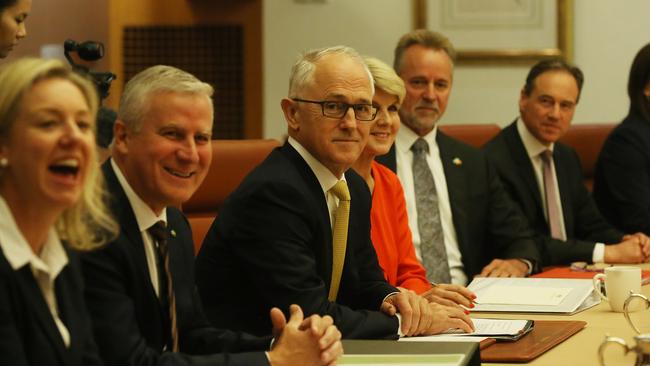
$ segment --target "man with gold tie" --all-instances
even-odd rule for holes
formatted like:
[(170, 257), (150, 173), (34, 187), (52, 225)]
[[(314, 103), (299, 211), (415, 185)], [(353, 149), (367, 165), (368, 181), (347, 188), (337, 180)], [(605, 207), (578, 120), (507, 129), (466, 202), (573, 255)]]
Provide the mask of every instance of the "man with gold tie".
[(485, 146), (486, 153), (496, 168), (506, 189), (525, 214), (531, 226), (539, 236), (540, 249), (543, 266), (567, 264), (573, 261), (619, 263), (637, 263), (645, 261), (650, 251), (650, 242), (644, 234), (625, 235), (612, 227), (601, 215), (583, 183), (581, 167), (576, 152), (570, 147), (557, 142), (568, 130), (579, 100), (584, 78), (580, 69), (561, 60), (542, 60), (531, 68), (520, 93), (519, 106), (520, 116)]
[[(430, 334), (453, 328), (470, 329), (471, 321), (461, 309), (432, 304), (410, 292), (400, 292), (385, 281), (370, 239), (370, 195), (364, 180), (349, 169), (364, 149), (376, 111), (372, 104), (374, 90), (371, 76), (361, 57), (351, 48), (340, 46), (311, 51), (302, 55), (292, 68), (288, 96), (281, 103), (288, 128), (288, 141), (269, 155), (263, 163), (250, 173), (226, 201), (205, 239), (197, 258), (197, 284), (207, 315), (215, 325), (261, 334), (270, 331), (271, 323), (264, 308), (270, 305), (285, 309), (291, 303), (298, 303), (307, 314), (331, 315), (344, 338), (396, 338), (398, 334), (409, 335)], [(228, 294), (228, 302), (219, 301), (220, 294)]]

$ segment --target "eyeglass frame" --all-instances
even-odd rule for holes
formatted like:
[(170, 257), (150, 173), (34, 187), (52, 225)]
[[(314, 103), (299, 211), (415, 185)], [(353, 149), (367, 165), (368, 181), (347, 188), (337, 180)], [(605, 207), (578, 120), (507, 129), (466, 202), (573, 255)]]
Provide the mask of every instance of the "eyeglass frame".
[[(380, 110), (371, 103), (357, 103), (351, 104), (346, 102), (338, 101), (333, 101), (329, 100), (319, 101), (308, 100), (299, 98), (289, 98), (294, 101), (306, 103), (317, 104), (321, 105), (321, 111), (323, 116), (328, 118), (337, 119), (343, 118), (347, 113), (350, 108), (352, 108), (355, 119), (361, 122), (369, 122), (373, 121), (376, 117), (379, 111)], [(332, 103), (341, 104), (345, 106), (341, 115), (340, 116), (326, 115), (324, 107), (326, 103)], [(360, 119), (357, 117), (357, 113), (355, 109), (356, 106), (369, 106), (374, 111), (370, 119)]]

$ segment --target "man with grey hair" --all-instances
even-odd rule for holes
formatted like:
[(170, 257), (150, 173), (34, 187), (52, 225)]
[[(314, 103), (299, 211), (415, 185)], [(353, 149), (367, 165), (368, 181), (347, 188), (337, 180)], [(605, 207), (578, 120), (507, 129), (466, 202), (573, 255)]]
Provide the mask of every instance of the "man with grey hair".
[(452, 85), (455, 50), (445, 35), (427, 30), (417, 30), (403, 35), (396, 48), (394, 64), (396, 72), (404, 80), (407, 92), (400, 110), (400, 117), (406, 128), (401, 128), (389, 153), (376, 159), (397, 173), (404, 188), (410, 227), (416, 252), (427, 270), (427, 275), (431, 281), (464, 285), (477, 275), (506, 277), (527, 275), (536, 268), (539, 257), (533, 234), (518, 208), (508, 196), (482, 151), (469, 146), (446, 135), (438, 129), (436, 123), (445, 112)]
[[(373, 87), (371, 76), (361, 57), (352, 49), (340, 46), (307, 52), (292, 68), (289, 96), (280, 103), (288, 126), (288, 141), (270, 154), (264, 162), (250, 173), (226, 201), (205, 239), (197, 258), (197, 285), (208, 316), (215, 325), (262, 334), (270, 331), (271, 323), (265, 308), (273, 305), (285, 310), (291, 302), (302, 306), (306, 314), (331, 315), (345, 338), (396, 338), (400, 332), (405, 335), (431, 334), (451, 328), (471, 329), (471, 321), (461, 309), (432, 304), (411, 292), (400, 292), (385, 281), (370, 239), (370, 194), (362, 178), (349, 169), (364, 149), (376, 111), (372, 105)], [(228, 294), (228, 302), (220, 301), (218, 294)]]
[(289, 323), (279, 308), (271, 311), (276, 339), (273, 349), (265, 354), (271, 343), (271, 337), (256, 337), (242, 333), (212, 328), (203, 313), (194, 283), (192, 234), (186, 219), (177, 207), (191, 196), (206, 176), (212, 157), (210, 136), (213, 122), (212, 87), (184, 71), (168, 66), (153, 66), (134, 76), (126, 85), (114, 131), (113, 156), (102, 166), (111, 198), (111, 208), (121, 227), (121, 232), (115, 240), (100, 250), (83, 254), (83, 269), (86, 285), (86, 299), (93, 321), (95, 338), (102, 358), (107, 365), (257, 365), (330, 364), (341, 354), (340, 334), (329, 317), (313, 316), (304, 320), (300, 307), (292, 305)]

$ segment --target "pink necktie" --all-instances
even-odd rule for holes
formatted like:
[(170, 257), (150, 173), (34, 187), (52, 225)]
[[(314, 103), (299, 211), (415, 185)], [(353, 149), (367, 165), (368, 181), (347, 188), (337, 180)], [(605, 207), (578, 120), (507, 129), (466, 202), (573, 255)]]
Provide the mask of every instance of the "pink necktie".
[(548, 221), (552, 237), (561, 240), (566, 240), (565, 235), (561, 228), (560, 221), (560, 215), (561, 213), (556, 200), (557, 193), (557, 189), (552, 169), (552, 151), (546, 150), (540, 154), (543, 162), (543, 175)]

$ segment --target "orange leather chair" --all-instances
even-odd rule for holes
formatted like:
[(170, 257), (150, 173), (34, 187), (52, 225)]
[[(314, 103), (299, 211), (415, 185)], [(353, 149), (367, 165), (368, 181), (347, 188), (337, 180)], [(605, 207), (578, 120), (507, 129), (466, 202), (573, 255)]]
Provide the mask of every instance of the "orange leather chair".
[(559, 141), (575, 149), (579, 157), (583, 173), (583, 177), (585, 185), (590, 192), (592, 191), (596, 164), (597, 159), (605, 140), (616, 125), (615, 123), (592, 123), (588, 124), (572, 124), (567, 132)]
[(251, 140), (212, 140), (212, 164), (204, 181), (191, 198), (181, 208), (187, 216), (192, 227), (195, 249), (197, 253), (209, 228), (225, 199), (240, 183), (247, 174), (267, 157), (271, 150), (280, 145), (280, 141), (273, 139), (256, 139)]
[(452, 137), (475, 147), (480, 148), (499, 133), (502, 129), (496, 124), (448, 124), (448, 125), (439, 125), (440, 130)]

